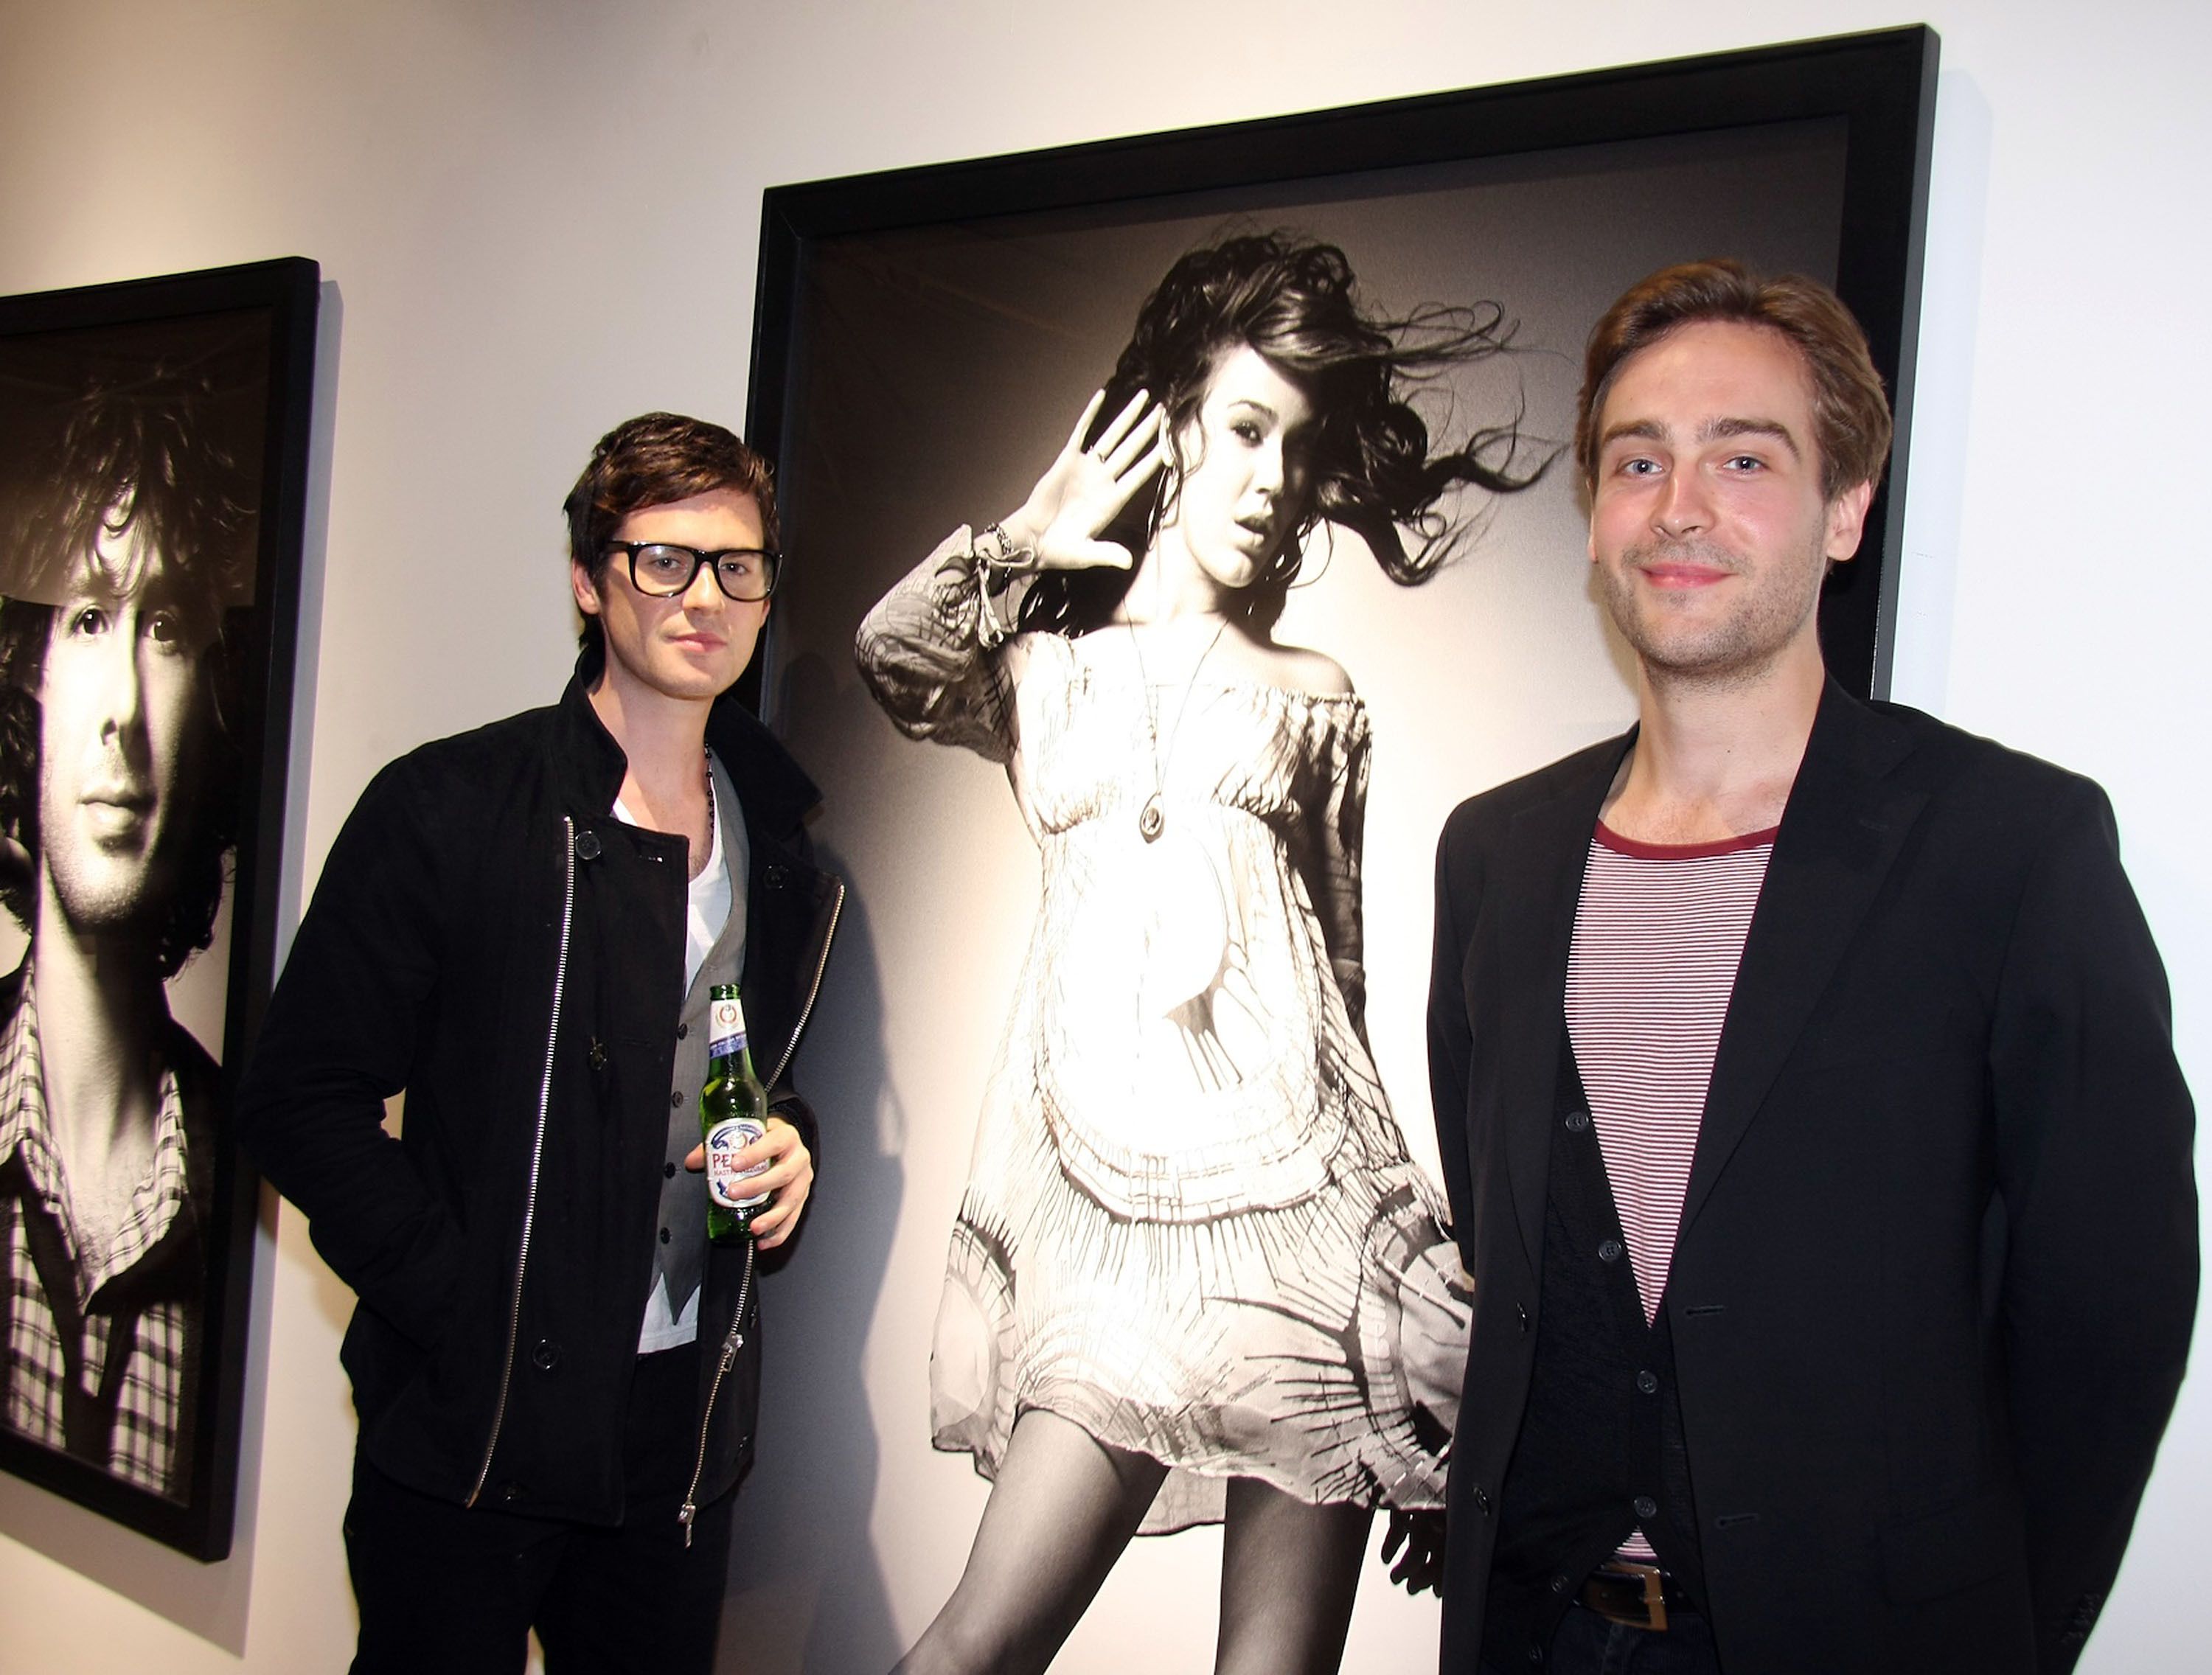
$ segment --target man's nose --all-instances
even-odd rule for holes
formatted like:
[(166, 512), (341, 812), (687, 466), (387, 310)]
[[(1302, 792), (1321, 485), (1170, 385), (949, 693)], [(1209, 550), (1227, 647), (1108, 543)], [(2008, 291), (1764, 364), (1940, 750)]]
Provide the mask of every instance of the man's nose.
[(1712, 509), (1704, 484), (1695, 471), (1675, 471), (1669, 474), (1654, 509), (1652, 522), (1656, 531), (1669, 539), (1678, 539), (1711, 526)]
[(136, 730), (143, 716), (143, 680), (138, 660), (140, 643), (135, 623), (126, 618), (118, 623), (116, 631), (102, 637), (98, 643), (98, 686), (104, 734), (128, 733)]
[(682, 598), (683, 604), (687, 612), (696, 613), (704, 610), (718, 610), (727, 602), (714, 574), (715, 567), (712, 562), (699, 565)]

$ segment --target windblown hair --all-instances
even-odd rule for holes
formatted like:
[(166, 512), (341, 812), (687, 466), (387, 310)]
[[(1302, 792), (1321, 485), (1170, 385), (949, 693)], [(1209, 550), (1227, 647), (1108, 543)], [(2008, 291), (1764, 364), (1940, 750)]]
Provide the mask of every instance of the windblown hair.
[(1626, 292), (1597, 323), (1589, 339), (1575, 438), (1576, 458), (1588, 487), (1596, 486), (1601, 411), (1612, 383), (1628, 358), (1683, 325), (1701, 320), (1757, 325), (1779, 334), (1798, 349), (1808, 376), (1824, 496), (1829, 500), (1863, 482), (1878, 484), (1890, 452), (1893, 426), (1890, 408), (1863, 329), (1832, 289), (1798, 274), (1763, 280), (1734, 260), (1717, 259), (1672, 266), (1652, 274)]
[[(7, 534), (9, 597), (0, 605), (0, 827), (33, 858), (30, 875), (0, 868), (0, 901), (27, 931), (35, 917), (42, 716), (40, 699), (47, 648), (61, 613), (53, 604), (92, 562), (100, 539), (137, 531), (141, 549), (161, 554), (189, 617), (187, 637), (196, 647), (198, 728), (179, 843), (175, 890), (158, 928), (157, 963), (165, 979), (209, 944), (238, 835), (244, 770), (238, 724), (241, 647), (228, 618), (251, 600), (258, 543), (258, 469), (240, 458), (237, 443), (217, 434), (214, 391), (204, 380), (156, 369), (143, 379), (95, 384), (72, 404)], [(143, 583), (143, 573), (107, 575), (108, 584), (127, 592)]]
[[(1191, 251), (1176, 263), (1139, 309), (1133, 337), (1120, 355), (1088, 444), (1141, 389), (1161, 404), (1174, 461), (1102, 534), (1142, 560), (1184, 476), (1198, 464), (1182, 450), (1224, 355), (1248, 345), (1307, 395), (1315, 412), (1307, 446), (1308, 486), (1293, 528), (1243, 598), (1250, 620), (1272, 624), (1298, 570), (1304, 538), (1323, 520), (1362, 536), (1385, 573), (1402, 586), (1419, 585), (1446, 561), (1468, 525), (1437, 510), (1445, 494), (1461, 483), (1502, 495), (1530, 487), (1552, 463), (1551, 452), (1523, 470), (1517, 462), (1522, 440), (1516, 419), (1474, 431), (1460, 446), (1433, 454), (1428, 425), (1407, 399), (1415, 389), (1459, 366), (1504, 351), (1512, 334), (1498, 304), (1425, 306), (1401, 320), (1370, 314), (1361, 306), (1349, 261), (1339, 247), (1279, 232), (1238, 236)], [(1107, 622), (1131, 583), (1133, 572), (1103, 568), (1042, 574), (1022, 603), (1021, 626), (1078, 634)]]
[[(726, 489), (750, 496), (759, 511), (766, 548), (775, 551), (780, 542), (771, 467), (725, 426), (665, 412), (652, 412), (625, 421), (600, 438), (586, 466), (564, 501), (571, 559), (598, 583), (604, 583), (610, 560), (606, 544), (624, 519), (637, 511)], [(596, 656), (604, 652), (604, 630), (597, 616), (584, 617), (579, 645)]]

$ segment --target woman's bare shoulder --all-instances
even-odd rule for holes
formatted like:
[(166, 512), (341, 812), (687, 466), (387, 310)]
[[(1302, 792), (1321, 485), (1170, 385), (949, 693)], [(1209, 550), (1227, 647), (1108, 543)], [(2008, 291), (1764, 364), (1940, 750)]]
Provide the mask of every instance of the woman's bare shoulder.
[(1319, 651), (1237, 635), (1235, 653), (1243, 672), (1270, 685), (1319, 696), (1349, 696), (1354, 690), (1350, 676), (1334, 658)]

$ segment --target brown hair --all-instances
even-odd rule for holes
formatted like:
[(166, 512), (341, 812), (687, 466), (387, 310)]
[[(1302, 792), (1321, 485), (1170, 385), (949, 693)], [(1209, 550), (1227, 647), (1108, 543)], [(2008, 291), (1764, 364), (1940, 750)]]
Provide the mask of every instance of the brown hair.
[(1776, 331), (1798, 349), (1809, 380), (1824, 496), (1830, 500), (1861, 482), (1878, 482), (1891, 446), (1892, 417), (1880, 374), (1874, 367), (1863, 330), (1830, 288), (1797, 274), (1762, 280), (1733, 260), (1718, 259), (1669, 266), (1640, 281), (1616, 300), (1594, 328), (1588, 343), (1575, 438), (1576, 458), (1589, 487), (1595, 488), (1598, 421), (1612, 382), (1627, 359), (1685, 324), (1711, 320), (1750, 325)]
[[(589, 462), (562, 503), (569, 530), (569, 555), (597, 583), (603, 582), (609, 561), (607, 544), (622, 522), (635, 512), (724, 489), (750, 496), (758, 509), (766, 548), (777, 550), (779, 532), (770, 466), (725, 426), (666, 412), (651, 412), (623, 422), (599, 440)], [(579, 644), (590, 650), (603, 644), (599, 618), (586, 616)]]

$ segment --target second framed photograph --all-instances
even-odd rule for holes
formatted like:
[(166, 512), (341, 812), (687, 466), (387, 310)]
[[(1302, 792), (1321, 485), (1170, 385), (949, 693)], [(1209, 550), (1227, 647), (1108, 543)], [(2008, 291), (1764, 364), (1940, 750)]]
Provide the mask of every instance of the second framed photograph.
[[(1127, 1528), (1163, 1537), (1228, 1521), (1326, 1599), (1352, 1597), (1391, 1514), (1418, 1551), (1441, 1496), (1470, 1310), (1437, 1183), (1423, 1028), (1436, 834), (1455, 802), (1622, 729), (1636, 713), (1631, 663), (1593, 601), (1571, 438), (1584, 337), (1626, 287), (1666, 264), (1716, 256), (1833, 284), (1863, 323), (1899, 414), (1898, 448), (1857, 561), (1837, 571), (1822, 610), (1830, 669), (1862, 696), (1884, 688), (1899, 549), (1936, 40), (1917, 28), (774, 191), (767, 197), (749, 437), (778, 461), (787, 567), (762, 702), (826, 792), (820, 840), (849, 877), (867, 960), (835, 968), (809, 1048), (822, 1108), (876, 1117), (875, 1137), (836, 1134), (802, 1284), (808, 1323), (775, 1374), (826, 1415), (853, 1408), (835, 1381), (860, 1367), (863, 1481), (809, 1484), (812, 1505), (848, 1506), (885, 1568), (883, 1610), (827, 1613), (806, 1632), (819, 1667), (893, 1661), (953, 1594), (970, 1540), (1007, 1481), (1096, 1522), (1094, 1455), (1134, 1463)], [(1150, 1569), (1142, 1613), (1109, 1581), (1065, 1667), (1188, 1666), (1211, 1642), (1226, 1558)], [(988, 1565), (961, 1585), (957, 1610), (1071, 1615), (1045, 1568)], [(795, 1522), (769, 1466), (754, 1513)]]

